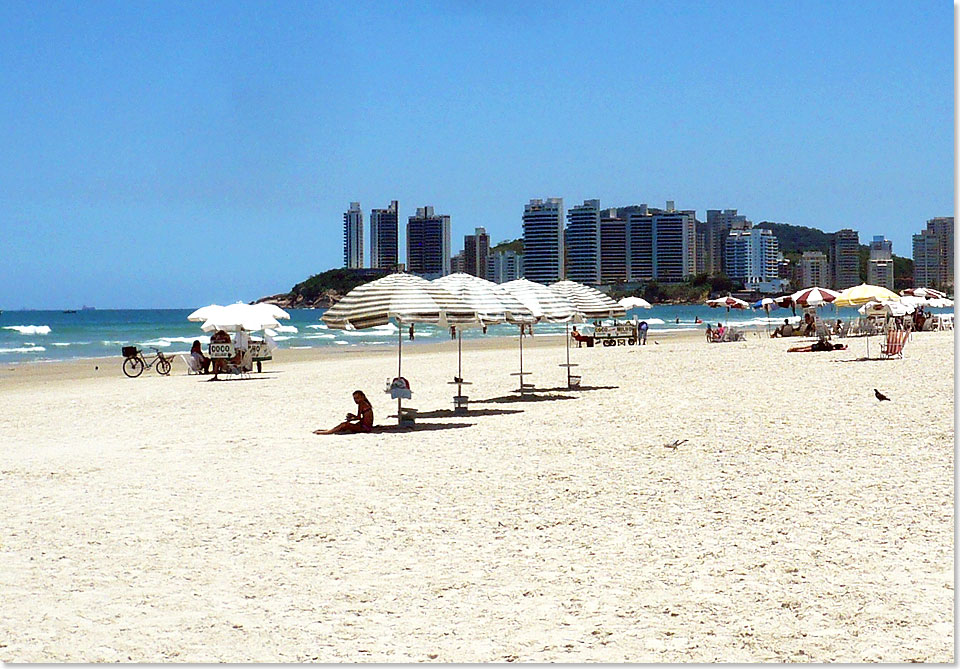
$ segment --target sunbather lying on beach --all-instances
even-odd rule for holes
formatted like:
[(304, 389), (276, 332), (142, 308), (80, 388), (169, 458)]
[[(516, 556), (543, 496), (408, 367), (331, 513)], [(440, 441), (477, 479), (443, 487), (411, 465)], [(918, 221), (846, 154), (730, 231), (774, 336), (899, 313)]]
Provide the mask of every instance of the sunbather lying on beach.
[(821, 339), (811, 345), (789, 348), (787, 352), (814, 352), (821, 351), (846, 350), (847, 346), (839, 343), (833, 344), (827, 341)]
[(374, 417), (372, 407), (365, 395), (361, 390), (355, 390), (352, 397), (358, 406), (358, 414), (348, 413), (345, 421), (333, 428), (328, 430), (315, 430), (314, 434), (358, 433), (368, 433), (372, 431)]

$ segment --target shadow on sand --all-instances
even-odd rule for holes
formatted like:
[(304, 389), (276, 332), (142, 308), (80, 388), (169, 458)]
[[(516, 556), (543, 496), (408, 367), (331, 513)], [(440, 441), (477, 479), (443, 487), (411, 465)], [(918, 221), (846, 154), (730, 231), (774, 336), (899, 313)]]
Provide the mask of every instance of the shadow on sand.
[(561, 386), (550, 388), (534, 388), (538, 392), (550, 392), (581, 391), (608, 390), (619, 389), (619, 386), (596, 386), (582, 385), (575, 387), (569, 388), (566, 386)]
[(371, 432), (373, 434), (406, 433), (415, 432), (467, 428), (476, 425), (472, 423), (418, 423), (410, 427), (406, 426), (392, 425), (374, 426)]
[(471, 404), (502, 403), (512, 403), (535, 402), (557, 400), (568, 400), (577, 399), (573, 396), (567, 395), (539, 395), (534, 393), (518, 394), (514, 395), (510, 395), (480, 400), (471, 400)]
[(492, 416), (522, 413), (521, 409), (491, 409), (469, 409), (464, 413), (456, 413), (452, 410), (446, 409), (427, 412), (417, 412), (417, 418), (448, 418), (461, 417), (466, 418), (484, 416)]

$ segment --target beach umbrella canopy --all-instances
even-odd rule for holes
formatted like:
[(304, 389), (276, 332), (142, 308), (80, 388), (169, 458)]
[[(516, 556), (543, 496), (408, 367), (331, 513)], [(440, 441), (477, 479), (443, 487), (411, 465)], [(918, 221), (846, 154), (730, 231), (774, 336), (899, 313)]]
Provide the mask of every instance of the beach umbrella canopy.
[(650, 309), (653, 306), (643, 298), (631, 296), (622, 298), (618, 302), (624, 309), (628, 310), (636, 308)]
[(352, 290), (323, 314), (321, 318), (328, 326), (339, 329), (362, 329), (386, 324), (392, 319), (405, 323), (429, 323), (441, 325), (468, 325), (477, 321), (476, 312), (456, 299), (447, 289), (411, 274), (397, 273), (360, 285)]
[[(493, 282), (465, 273), (455, 273), (434, 280), (433, 283), (446, 289), (462, 303), (470, 307), (476, 313), (476, 323), (483, 325), (498, 323), (531, 324), (537, 320), (531, 311), (512, 295)], [(458, 396), (462, 396), (462, 388), (459, 384), (462, 380), (462, 334), (458, 327), (458, 373), (454, 380), (458, 382)]]
[(613, 317), (622, 317), (626, 315), (626, 309), (603, 293), (591, 287), (569, 280), (563, 280), (550, 285), (550, 290), (569, 302), (584, 319), (590, 320)]
[(728, 296), (719, 298), (709, 299), (705, 301), (705, 305), (715, 308), (725, 307), (729, 309), (746, 309), (750, 307), (749, 303), (743, 300), (728, 295)]
[(475, 312), (478, 324), (509, 323), (534, 323), (536, 319), (532, 311), (511, 294), (493, 282), (465, 273), (455, 273), (434, 280), (433, 283), (447, 290), (461, 302)]
[[(476, 311), (458, 300), (454, 295), (441, 286), (411, 274), (397, 273), (360, 285), (352, 290), (323, 314), (321, 318), (331, 328), (350, 330), (368, 328), (387, 324), (391, 318), (401, 323), (430, 323), (442, 326), (475, 324), (478, 320)], [(403, 413), (401, 405), (403, 397), (410, 397), (409, 385), (404, 394), (399, 387), (391, 384), (391, 394), (398, 402), (398, 423), (402, 421)], [(398, 359), (397, 378), (402, 379), (402, 328), (398, 328)]]
[(501, 284), (500, 287), (514, 297), (531, 311), (534, 317), (539, 321), (558, 323), (574, 322), (579, 319), (576, 310), (568, 301), (544, 285), (523, 278)]
[(825, 288), (817, 287), (811, 287), (800, 290), (794, 293), (791, 297), (793, 303), (802, 306), (810, 306), (815, 307), (832, 302), (838, 297), (839, 293)]
[(290, 314), (278, 306), (270, 303), (262, 302), (264, 303), (257, 303), (252, 306), (260, 310), (278, 320), (290, 319)]
[(864, 315), (877, 315), (888, 314), (895, 317), (904, 316), (914, 311), (915, 307), (909, 305), (899, 301), (885, 301), (874, 301), (866, 303), (858, 309), (858, 312)]
[(900, 298), (900, 303), (906, 306), (910, 307), (910, 311), (914, 311), (916, 307), (921, 306), (930, 305), (931, 301), (926, 298), (912, 295), (902, 295)]
[(840, 293), (834, 301), (833, 304), (838, 307), (845, 307), (860, 306), (872, 301), (899, 301), (899, 295), (883, 287), (867, 284), (860, 284), (860, 285), (848, 288)]
[(921, 288), (906, 289), (901, 291), (901, 296), (912, 296), (924, 298), (946, 298), (945, 294), (932, 288), (920, 287)]
[(212, 304), (199, 308), (188, 315), (187, 319), (188, 321), (201, 322), (208, 320), (209, 316), (217, 310), (222, 309), (222, 305), (216, 304)]
[(954, 301), (947, 298), (929, 298), (927, 301), (928, 306), (936, 308), (952, 308), (954, 305)]
[(220, 307), (203, 312), (206, 318), (202, 326), (203, 331), (210, 332), (218, 330), (233, 331), (245, 330), (250, 331), (279, 327), (279, 322), (272, 316), (256, 306), (243, 303), (237, 303)]
[(774, 302), (781, 307), (788, 307), (794, 305), (792, 294), (784, 295), (774, 298)]
[(752, 304), (752, 307), (756, 309), (761, 308), (767, 311), (778, 308), (778, 304), (774, 298), (766, 297)]

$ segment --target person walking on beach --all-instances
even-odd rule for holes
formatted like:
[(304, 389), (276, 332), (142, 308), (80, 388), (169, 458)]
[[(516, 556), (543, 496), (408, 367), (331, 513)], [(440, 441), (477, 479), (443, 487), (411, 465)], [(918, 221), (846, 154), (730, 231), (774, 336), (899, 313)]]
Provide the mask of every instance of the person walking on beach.
[(409, 330), (409, 340), (412, 341), (415, 339), (414, 332), (414, 324), (411, 324)]
[(356, 403), (358, 407), (358, 414), (348, 413), (345, 421), (334, 427), (328, 430), (315, 430), (314, 434), (360, 433), (367, 433), (372, 432), (374, 416), (371, 405), (362, 390), (357, 390), (353, 392), (353, 399)]

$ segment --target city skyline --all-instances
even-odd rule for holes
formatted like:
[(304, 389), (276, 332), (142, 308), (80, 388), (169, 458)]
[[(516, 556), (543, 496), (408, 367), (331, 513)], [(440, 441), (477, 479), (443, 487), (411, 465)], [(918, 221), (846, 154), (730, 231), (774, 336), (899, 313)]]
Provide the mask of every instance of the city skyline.
[[(394, 199), (402, 203), (429, 202), (452, 218), (455, 238), (482, 226), (494, 242), (521, 236), (515, 211), (530, 198), (556, 194), (571, 204), (597, 198), (602, 204), (675, 201), (686, 208), (737, 208), (755, 222), (769, 220), (827, 230), (858, 229), (862, 241), (882, 233), (904, 257), (925, 220), (954, 214), (952, 11), (945, 3), (793, 4), (743, 3), (713, 6), (693, 3), (528, 6), (431, 4), (413, 7), (358, 3), (348, 7), (295, 4), (254, 8), (219, 2), (191, 9), (106, 3), (45, 7), (13, 2), (0, 5), (1, 123), (11, 131), (0, 138), (0, 220), (5, 232), (0, 308), (137, 307), (184, 307), (246, 299), (285, 290), (315, 272), (341, 265), (343, 212), (351, 200), (363, 203), (364, 215)], [(637, 32), (682, 35), (683, 48), (661, 49), (658, 40), (636, 41)], [(717, 48), (716, 35), (735, 35), (740, 48)], [(531, 38), (531, 25), (552, 35), (549, 46)], [(433, 37), (433, 50), (416, 46), (426, 33)]]

